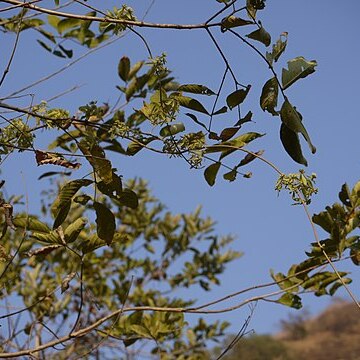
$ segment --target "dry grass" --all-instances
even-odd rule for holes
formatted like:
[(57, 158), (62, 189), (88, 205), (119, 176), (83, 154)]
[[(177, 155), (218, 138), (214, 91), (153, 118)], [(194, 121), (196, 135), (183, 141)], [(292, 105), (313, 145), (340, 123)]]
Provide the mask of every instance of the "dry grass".
[(256, 335), (241, 339), (234, 348), (222, 359), (227, 360), (360, 360), (360, 314), (359, 310), (355, 304), (338, 300), (319, 315), (311, 318), (307, 312), (300, 312), (281, 322), (282, 327), (282, 331), (274, 336)]
[(292, 337), (291, 334), (282, 333), (283, 342), (289, 350), (295, 360), (360, 360), (360, 313), (355, 304), (339, 301), (328, 308), (321, 314), (313, 318), (304, 321), (301, 325), (305, 330), (302, 339)]

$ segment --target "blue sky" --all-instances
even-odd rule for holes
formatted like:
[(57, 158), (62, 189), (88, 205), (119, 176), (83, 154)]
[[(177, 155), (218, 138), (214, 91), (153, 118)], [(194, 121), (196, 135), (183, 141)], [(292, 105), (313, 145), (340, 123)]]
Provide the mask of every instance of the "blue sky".
[[(275, 41), (284, 30), (289, 33), (288, 46), (277, 66), (278, 71), (291, 59), (300, 55), (309, 60), (318, 60), (318, 66), (315, 73), (293, 85), (288, 91), (288, 96), (301, 112), (307, 129), (318, 151), (312, 156), (304, 142), (303, 149), (309, 163), (308, 172), (316, 172), (319, 192), (309, 208), (314, 214), (338, 199), (337, 194), (344, 181), (352, 185), (359, 179), (358, 122), (358, 85), (360, 78), (358, 63), (360, 53), (357, 19), (360, 8), (359, 2), (354, 0), (336, 1), (304, 1), (268, 0), (266, 9), (258, 16)], [(189, 212), (201, 203), (204, 215), (209, 215), (217, 221), (217, 231), (224, 234), (231, 233), (238, 237), (233, 246), (245, 255), (229, 267), (222, 278), (222, 284), (210, 293), (190, 292), (202, 302), (228, 294), (249, 286), (269, 281), (269, 268), (285, 272), (292, 264), (305, 259), (304, 252), (313, 240), (310, 226), (302, 209), (291, 205), (291, 200), (284, 192), (278, 196), (274, 189), (276, 174), (262, 163), (255, 163), (248, 168), (254, 174), (252, 179), (240, 179), (233, 183), (224, 182), (220, 176), (213, 189), (208, 186), (203, 177), (203, 171), (191, 170), (185, 162), (143, 152), (134, 158), (114, 157), (114, 164), (126, 178), (140, 176), (148, 180), (155, 195), (168, 205), (172, 212)], [(94, 54), (47, 83), (29, 90), (35, 94), (35, 102), (48, 98), (75, 85), (84, 84), (79, 90), (61, 98), (53, 105), (73, 109), (92, 100), (114, 102), (119, 94), (114, 85), (122, 85), (116, 74), (117, 63), (123, 55), (129, 56), (133, 62), (147, 58), (146, 49), (135, 36), (128, 36)], [(201, 83), (216, 91), (224, 69), (222, 60), (204, 30), (185, 31), (141, 29), (155, 55), (167, 52), (168, 65), (179, 83)], [(265, 157), (279, 166), (283, 172), (296, 172), (300, 167), (287, 156), (279, 140), (279, 119), (262, 112), (258, 104), (262, 85), (271, 77), (271, 73), (252, 50), (240, 43), (229, 34), (216, 31), (216, 35), (241, 81), (246, 84), (251, 83), (253, 87), (243, 107), (244, 113), (253, 110), (255, 123), (245, 124), (244, 131), (266, 132), (267, 136), (258, 140), (250, 149), (265, 149)], [(1, 97), (55, 70), (68, 62), (51, 56), (37, 46), (32, 33), (23, 33), (10, 72), (1, 91)], [(180, 23), (202, 22), (221, 6), (214, 0), (180, 1), (156, 0), (145, 20), (153, 22)], [(39, 209), (38, 197), (42, 184), (35, 179), (46, 170), (36, 167), (32, 154), (23, 153), (16, 156), (16, 167), (13, 161), (4, 162), (2, 173), (7, 182), (7, 192), (28, 192), (30, 209)], [(293, 310), (274, 304), (258, 303), (251, 325), (258, 333), (277, 330), (277, 323)], [(330, 302), (331, 298), (316, 298), (310, 295), (304, 298), (304, 305), (314, 314)], [(221, 315), (221, 319), (232, 320), (234, 332), (241, 326), (249, 311), (245, 308), (234, 313)], [(360, 277), (356, 267), (343, 264), (339, 268), (353, 271), (354, 284), (350, 287), (359, 298)], [(218, 127), (231, 126), (237, 121), (235, 111), (219, 119)], [(128, 1), (139, 17), (151, 1)], [(1, 54), (9, 54), (14, 38), (8, 36), (2, 41)], [(103, 1), (103, 7), (112, 8), (114, 1)], [(3, 69), (7, 57), (2, 56), (0, 64)], [(226, 92), (232, 91), (230, 80), (226, 85)], [(25, 97), (22, 104), (28, 104), (30, 97)], [(81, 55), (81, 49), (77, 49), (75, 56)], [(264, 53), (265, 47), (255, 44)], [(347, 297), (341, 289), (338, 294)], [(183, 116), (179, 121), (189, 121)]]

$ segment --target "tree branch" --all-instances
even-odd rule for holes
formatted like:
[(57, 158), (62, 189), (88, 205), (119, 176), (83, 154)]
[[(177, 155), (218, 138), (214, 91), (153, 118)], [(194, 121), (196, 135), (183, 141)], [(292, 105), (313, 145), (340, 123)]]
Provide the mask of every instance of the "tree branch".
[(131, 26), (153, 28), (172, 29), (183, 30), (187, 30), (200, 29), (212, 27), (217, 27), (221, 25), (221, 23), (216, 23), (208, 24), (204, 23), (198, 24), (172, 24), (156, 23), (152, 23), (141, 21), (137, 21), (123, 20), (107, 17), (101, 17), (82, 15), (75, 14), (63, 12), (58, 11), (36, 6), (30, 3), (22, 3), (16, 0), (3, 0), (3, 2), (34, 10), (39, 12), (57, 16), (65, 18), (71, 18), (89, 21), (120, 24)]

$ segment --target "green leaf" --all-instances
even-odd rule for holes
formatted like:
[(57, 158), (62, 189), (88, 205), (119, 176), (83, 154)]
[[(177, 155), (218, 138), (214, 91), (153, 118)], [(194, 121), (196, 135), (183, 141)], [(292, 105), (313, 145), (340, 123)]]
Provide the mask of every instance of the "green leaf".
[(61, 51), (57, 50), (53, 50), (52, 53), (54, 55), (62, 58), (66, 58), (66, 57)]
[(245, 26), (250, 24), (254, 24), (254, 22), (249, 20), (245, 20), (232, 15), (225, 18), (221, 21), (221, 31), (224, 32), (228, 29), (231, 28), (242, 26)]
[(178, 87), (177, 91), (187, 92), (190, 93), (206, 95), (210, 96), (215, 94), (212, 90), (203, 85), (197, 84), (185, 84)]
[(36, 18), (32, 19), (30, 19), (23, 21), (23, 29), (34, 28), (40, 27), (41, 26), (45, 24), (45, 22), (43, 20)]
[(235, 134), (239, 131), (240, 127), (229, 127), (231, 128), (227, 128), (223, 129), (220, 135), (221, 140), (224, 141), (231, 139)]
[(120, 59), (118, 66), (118, 74), (121, 79), (126, 82), (129, 78), (130, 68), (130, 59), (127, 57), (125, 56)]
[(279, 114), (278, 113), (275, 109), (277, 106), (278, 98), (278, 94), (279, 88), (278, 83), (275, 77), (272, 78), (266, 82), (262, 89), (262, 91), (260, 99), (260, 105), (263, 111), (267, 111), (273, 115), (275, 116)]
[(224, 179), (229, 181), (231, 182), (236, 180), (237, 175), (237, 171), (235, 168), (229, 172), (225, 173), (223, 176)]
[[(152, 141), (157, 140), (157, 137), (150, 137), (139, 140), (139, 142), (130, 142), (128, 146), (126, 151), (126, 155), (131, 156), (135, 155), (137, 153), (141, 150)], [(141, 143), (141, 144), (139, 143), (140, 141)]]
[(323, 211), (318, 214), (314, 214), (312, 218), (312, 221), (316, 224), (320, 226), (327, 232), (330, 234), (331, 234), (333, 226), (335, 225), (334, 222), (334, 221), (328, 211)]
[(351, 192), (351, 196), (350, 196), (353, 207), (356, 207), (360, 205), (360, 181), (358, 181), (354, 186)]
[(93, 206), (96, 212), (96, 216), (97, 232), (98, 237), (103, 240), (109, 245), (110, 245), (113, 239), (115, 231), (116, 224), (115, 223), (115, 217), (113, 213), (103, 204), (98, 202), (93, 202)]
[(81, 20), (80, 19), (70, 18), (66, 18), (61, 20), (57, 23), (57, 31), (61, 34), (65, 31), (72, 28), (76, 27), (81, 24)]
[(131, 80), (135, 75), (136, 77), (137, 72), (141, 69), (144, 64), (144, 61), (140, 61), (136, 63), (135, 63), (133, 67), (132, 66), (128, 74), (128, 80)]
[(223, 106), (223, 107), (215, 111), (212, 115), (217, 115), (221, 114), (226, 113), (228, 109), (227, 106)]
[(97, 249), (106, 245), (106, 242), (98, 237), (95, 233), (94, 235), (90, 236), (85, 237), (87, 238), (82, 239), (81, 243), (77, 246), (77, 249), (82, 251), (84, 254), (89, 253)]
[[(261, 134), (254, 132), (249, 132), (244, 134), (243, 134), (232, 140), (227, 141), (222, 143), (224, 145), (229, 145), (238, 148), (240, 148), (251, 142), (256, 139), (265, 135), (266, 134)], [(238, 149), (228, 149), (227, 151), (223, 151), (219, 159), (223, 159), (226, 155), (227, 156)]]
[(71, 201), (67, 201), (69, 202), (64, 202), (60, 208), (58, 210), (54, 221), (53, 228), (53, 229), (57, 229), (65, 220), (70, 210), (71, 206)]
[[(231, 140), (223, 142), (210, 146), (207, 147), (205, 152), (207, 153), (222, 152), (221, 157), (221, 159), (233, 152), (237, 150), (236, 148), (241, 148), (243, 147), (250, 142), (260, 137), (264, 136), (264, 134), (260, 134), (255, 132), (250, 132), (241, 135)], [(234, 147), (234, 149), (229, 148), (229, 146)]]
[(139, 340), (141, 339), (138, 337), (134, 338), (136, 337), (133, 338), (128, 338), (123, 340), (123, 343), (125, 347), (126, 348), (132, 345)]
[(317, 62), (315, 60), (307, 61), (304, 57), (300, 56), (288, 61), (288, 69), (282, 68), (282, 85), (284, 90), (286, 89), (298, 80), (307, 76), (315, 72), (315, 66), (317, 66)]
[(236, 126), (240, 126), (247, 122), (251, 122), (252, 120), (252, 116), (253, 114), (250, 110), (243, 118), (239, 119), (239, 121), (234, 125)]
[(354, 248), (350, 250), (350, 255), (351, 259), (354, 264), (354, 265), (359, 266), (360, 266), (360, 250)]
[(257, 11), (265, 8), (265, 1), (267, 0), (247, 0), (246, 3), (246, 7), (248, 15), (251, 19), (255, 19)]
[(63, 186), (58, 195), (51, 208), (53, 215), (56, 216), (60, 208), (64, 206), (66, 204), (71, 201), (74, 196), (81, 187), (85, 187), (93, 183), (93, 181), (88, 179), (78, 179), (69, 182)]
[(221, 140), (219, 136), (214, 132), (211, 131), (208, 135), (208, 138), (212, 140)]
[(190, 113), (185, 113), (185, 115), (191, 118), (194, 122), (202, 127), (207, 130), (207, 128), (203, 123), (199, 121), (195, 115)]
[(50, 25), (56, 29), (57, 29), (58, 25), (58, 24), (61, 20), (62, 19), (57, 16), (53, 15), (48, 15), (47, 18), (49, 25)]
[(71, 174), (71, 172), (61, 172), (53, 171), (49, 171), (44, 173), (38, 177), (38, 180), (40, 180), (44, 178), (56, 175), (61, 175), (70, 176)]
[(73, 54), (73, 51), (71, 49), (67, 49), (63, 47), (63, 46), (59, 44), (60, 45), (58, 45), (61, 50), (68, 58), (72, 58)]
[(75, 196), (73, 199), (74, 202), (82, 205), (85, 205), (91, 200), (93, 199), (89, 196), (87, 195), (78, 195), (80, 196)]
[(143, 315), (144, 315), (143, 311), (135, 311), (132, 313), (126, 318), (125, 329), (128, 330), (128, 327), (126, 326), (137, 324), (135, 325), (139, 325), (142, 323), (143, 319)]
[(245, 36), (249, 38), (258, 41), (262, 43), (266, 46), (269, 46), (271, 43), (271, 37), (269, 33), (261, 26), (261, 28), (254, 31), (249, 34), (248, 34)]
[(145, 243), (144, 246), (145, 249), (149, 252), (153, 254), (155, 254), (155, 250), (153, 246), (148, 243)]
[(303, 289), (307, 289), (318, 290), (320, 287), (322, 282), (330, 276), (333, 274), (330, 272), (320, 272), (315, 274), (301, 284), (301, 287), (302, 285)]
[(55, 231), (51, 231), (50, 233), (39, 233), (35, 232), (31, 234), (31, 238), (35, 239), (37, 241), (44, 243), (56, 244), (60, 244), (61, 242), (61, 240), (59, 236)]
[[(338, 281), (331, 286), (329, 290), (329, 295), (332, 296), (334, 295), (339, 288), (343, 286), (342, 282)], [(343, 278), (343, 282), (346, 284), (351, 283), (352, 281), (351, 279), (347, 278)]]
[(51, 33), (42, 29), (43, 28), (40, 28), (36, 30), (40, 33), (46, 38), (51, 41), (55, 44), (56, 44), (55, 36)]
[(350, 190), (347, 184), (343, 184), (340, 192), (339, 193), (339, 198), (340, 200), (345, 206), (350, 207), (352, 206), (350, 198)]
[(280, 113), (281, 121), (291, 130), (296, 133), (301, 133), (304, 137), (308, 144), (313, 154), (316, 152), (316, 148), (314, 146), (311, 142), (310, 138), (302, 122), (302, 118), (300, 113), (296, 109), (296, 108), (291, 105), (287, 98), (286, 98), (281, 108)]
[(78, 145), (78, 146), (81, 151), (86, 157), (87, 161), (91, 164), (95, 172), (100, 178), (102, 180), (107, 184), (112, 182), (113, 178), (113, 174), (111, 162), (105, 158), (105, 153), (102, 147), (95, 143), (93, 144), (88, 143), (84, 138)]
[(283, 32), (280, 36), (280, 38), (275, 42), (277, 43), (273, 44), (272, 51), (271, 53), (267, 52), (266, 53), (266, 57), (270, 64), (274, 63), (273, 62), (273, 61), (277, 62), (281, 55), (285, 50), (286, 49), (288, 33), (287, 32)]
[(138, 198), (137, 194), (133, 191), (129, 189), (124, 189), (124, 190), (121, 194), (118, 199), (121, 205), (135, 209), (138, 207)]
[(52, 48), (48, 45), (42, 41), (37, 39), (36, 41), (40, 44), (43, 48), (52, 53)]
[(46, 224), (35, 218), (31, 217), (17, 217), (13, 218), (13, 223), (17, 229), (19, 227), (20, 228), (25, 229), (25, 228), (30, 231), (38, 232), (43, 233), (50, 233), (50, 229)]
[(96, 184), (98, 189), (104, 194), (110, 197), (119, 196), (121, 195), (122, 191), (122, 182), (121, 177), (116, 174), (114, 170), (113, 171), (113, 178), (111, 182), (110, 183), (106, 183), (102, 181), (101, 181)]
[(254, 20), (256, 17), (257, 10), (254, 6), (252, 0), (246, 0), (246, 8), (249, 19), (250, 18)]
[(181, 132), (185, 131), (185, 127), (183, 123), (175, 123), (173, 124), (164, 126), (160, 131), (160, 136), (165, 137), (173, 136), (174, 135)]
[(210, 186), (213, 186), (215, 183), (216, 177), (218, 172), (221, 165), (221, 163), (219, 162), (215, 162), (217, 163), (212, 164), (205, 169), (204, 174), (205, 179)]
[(151, 339), (152, 337), (148, 329), (140, 325), (135, 324), (131, 324), (133, 325), (130, 325), (130, 330), (132, 331), (143, 338), (147, 338)]
[(294, 161), (305, 166), (309, 165), (308, 164), (306, 158), (303, 156), (300, 143), (298, 134), (293, 131), (287, 127), (284, 123), (281, 124), (280, 133), (280, 138), (283, 145), (286, 151)]
[(137, 78), (134, 78), (130, 83), (126, 89), (125, 92), (126, 97), (126, 101), (129, 101), (133, 95), (134, 95), (138, 88), (137, 83)]
[(261, 150), (256, 152), (253, 154), (249, 154), (251, 153), (246, 154), (245, 156), (240, 162), (237, 167), (239, 167), (244, 166), (248, 164), (256, 159), (257, 159), (257, 155), (261, 156), (264, 152), (264, 150)]
[(83, 217), (77, 219), (66, 228), (64, 232), (64, 237), (67, 244), (74, 242), (78, 237), (80, 233), (84, 228), (87, 224), (87, 219)]
[(296, 309), (300, 309), (302, 306), (301, 298), (297, 295), (289, 293), (286, 293), (282, 295), (276, 302)]
[(237, 106), (241, 104), (245, 99), (251, 87), (249, 84), (248, 87), (247, 86), (246, 90), (242, 89), (237, 90), (228, 95), (226, 101), (229, 108), (232, 109)]
[(208, 112), (201, 103), (197, 100), (189, 97), (183, 96), (178, 96), (177, 98), (179, 102), (179, 105), (189, 109), (203, 113), (208, 115), (209, 114)]

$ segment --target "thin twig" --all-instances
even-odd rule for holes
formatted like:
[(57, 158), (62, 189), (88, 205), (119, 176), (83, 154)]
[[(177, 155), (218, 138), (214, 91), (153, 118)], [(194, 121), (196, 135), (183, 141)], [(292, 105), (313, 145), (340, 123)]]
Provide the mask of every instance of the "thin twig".
[(71, 333), (75, 330), (79, 323), (84, 302), (84, 295), (83, 280), (83, 276), (84, 262), (82, 258), (81, 257), (80, 272), (80, 303), (76, 319), (70, 332)]
[(245, 88), (247, 87), (239, 83), (226, 57), (221, 48), (217, 42), (215, 38), (211, 32), (210, 29), (206, 28), (205, 29), (209, 36), (212, 41), (220, 54), (226, 66), (229, 70), (235, 83), (235, 85), (239, 85)]
[(237, 2), (237, 0), (234, 0), (229, 3), (224, 5), (226, 6), (223, 7), (223, 8), (210, 17), (205, 23), (206, 24), (207, 24), (213, 20), (222, 13)]
[(278, 84), (280, 90), (282, 94), (284, 99), (286, 99), (286, 96), (284, 90), (276, 72), (275, 71), (273, 66), (272, 65), (262, 53), (251, 43), (242, 36), (233, 30), (231, 29), (229, 29), (227, 30), (242, 41), (252, 49), (260, 56), (262, 60), (264, 60), (273, 74)]
[(119, 321), (123, 313), (124, 308), (130, 292), (133, 282), (133, 275), (132, 277), (129, 286), (125, 295), (125, 298), (123, 302), (122, 307), (120, 311), (114, 320), (112, 324), (104, 337), (88, 351), (75, 358), (74, 360), (81, 359), (86, 357), (86, 355), (90, 354), (95, 350), (99, 348), (104, 341), (108, 338), (117, 322)]
[(22, 22), (24, 14), (24, 12), (23, 11), (19, 20), (18, 26), (14, 43), (12, 51), (8, 62), (6, 67), (0, 80), (0, 87), (1, 87), (8, 73), (9, 73), (10, 67), (14, 58), (16, 50), (18, 45)]
[(247, 329), (253, 316), (256, 305), (256, 302), (254, 306), (250, 308), (250, 313), (239, 331), (233, 339), (223, 351), (216, 359), (216, 360), (220, 360), (222, 358), (247, 334)]
[(227, 72), (229, 71), (229, 67), (227, 66), (226, 66), (220, 85), (218, 89), (214, 103), (212, 109), (210, 117), (209, 126), (208, 130), (210, 133), (212, 124), (213, 116), (214, 112), (223, 86), (226, 78)]
[(75, 332), (74, 332), (63, 337), (38, 346), (31, 349), (10, 353), (0, 353), (0, 358), (11, 358), (29, 355), (43, 350), (72, 339), (76, 339), (84, 336), (115, 316), (117, 316), (121, 313), (139, 311), (151, 311), (162, 312), (181, 313), (206, 314), (218, 314), (233, 311), (251, 303), (281, 294), (297, 287), (299, 285), (294, 285), (286, 289), (276, 291), (266, 294), (252, 297), (234, 306), (216, 310), (202, 310), (200, 311), (190, 310), (186, 308), (174, 308), (160, 307), (142, 306), (122, 308), (115, 311), (103, 317), (92, 324)]
[(221, 25), (219, 23), (207, 24), (203, 23), (197, 24), (172, 24), (156, 23), (152, 23), (141, 21), (135, 21), (118, 19), (107, 17), (101, 18), (101, 17), (81, 15), (69, 13), (62, 12), (40, 7), (27, 3), (22, 3), (18, 1), (14, 0), (3, 0), (4, 2), (21, 6), (19, 7), (29, 8), (39, 12), (66, 18), (80, 19), (81, 20), (108, 23), (121, 24), (131, 26), (143, 27), (154, 28), (169, 29), (186, 30), (199, 29), (213, 27), (218, 27)]
[(22, 88), (0, 99), (1, 100), (5, 100), (13, 97), (27, 90), (60, 74), (86, 57), (95, 52), (101, 49), (110, 45), (124, 37), (126, 35), (124, 34), (109, 40), (96, 48), (91, 49), (82, 55), (75, 59), (70, 62), (61, 68), (45, 76), (34, 82), (29, 84)]

